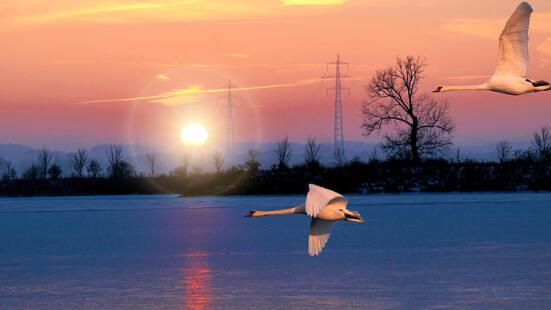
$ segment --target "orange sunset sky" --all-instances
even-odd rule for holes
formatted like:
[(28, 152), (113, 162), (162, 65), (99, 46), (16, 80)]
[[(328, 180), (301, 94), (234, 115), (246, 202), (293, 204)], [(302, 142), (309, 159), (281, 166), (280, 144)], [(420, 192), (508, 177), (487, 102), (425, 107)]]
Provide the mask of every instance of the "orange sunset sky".
[[(225, 141), (224, 85), (230, 80), (244, 90), (238, 91), (234, 113), (236, 141), (274, 141), (286, 135), (293, 141), (302, 141), (308, 136), (314, 136), (325, 143), (332, 140), (332, 99), (324, 90), (332, 84), (319, 78), (327, 73), (325, 63), (333, 61), (338, 52), (350, 65), (349, 74), (355, 77), (345, 83), (351, 91), (344, 99), (345, 139), (378, 142), (378, 137), (362, 138), (360, 130), (360, 106), (365, 97), (363, 87), (374, 70), (393, 63), (396, 56), (416, 55), (425, 57), (428, 64), (422, 90), (429, 92), (439, 84), (464, 84), (479, 83), (492, 74), (496, 63), (498, 37), (505, 22), (519, 2), (506, 0), (421, 0), (417, 1), (395, 0), (382, 1), (364, 0), (250, 0), (240, 1), (218, 0), (144, 0), (76, 1), (3, 0), (0, 4), (0, 142), (59, 147), (89, 146), (98, 143), (132, 143), (162, 145), (178, 140), (180, 128), (188, 122), (199, 122), (208, 129), (212, 143)], [(456, 128), (454, 141), (458, 144), (492, 143), (504, 139), (515, 141), (529, 139), (532, 132), (544, 125), (551, 125), (551, 92), (514, 97), (487, 92), (458, 92), (438, 95), (449, 101)], [(530, 55), (529, 78), (551, 80), (551, 1), (530, 1), (534, 9), (530, 33)]]

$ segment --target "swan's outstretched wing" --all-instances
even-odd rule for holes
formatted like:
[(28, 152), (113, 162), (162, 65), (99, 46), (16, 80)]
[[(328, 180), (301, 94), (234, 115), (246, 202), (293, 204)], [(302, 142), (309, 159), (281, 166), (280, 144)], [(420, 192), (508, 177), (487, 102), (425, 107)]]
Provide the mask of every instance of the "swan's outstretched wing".
[(500, 36), (499, 41), (498, 61), (495, 73), (496, 76), (513, 76), (526, 77), (529, 57), (528, 52), (528, 33), (530, 17), (533, 10), (531, 6), (526, 2), (520, 3), (507, 22)]
[(327, 221), (315, 218), (313, 218), (311, 222), (309, 233), (308, 246), (308, 252), (310, 256), (315, 256), (319, 255), (329, 239), (333, 223), (333, 221)]
[(335, 200), (341, 201), (344, 205), (345, 209), (347, 201), (342, 195), (330, 190), (313, 184), (309, 184), (309, 191), (307, 195), (306, 202), (306, 212), (308, 216), (312, 217), (316, 217), (320, 211), (324, 209), (327, 205)]

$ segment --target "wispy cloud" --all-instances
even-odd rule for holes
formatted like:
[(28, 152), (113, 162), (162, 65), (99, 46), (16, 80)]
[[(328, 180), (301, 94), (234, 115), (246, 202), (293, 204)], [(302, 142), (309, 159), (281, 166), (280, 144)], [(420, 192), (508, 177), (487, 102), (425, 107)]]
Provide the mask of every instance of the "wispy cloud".
[[(94, 17), (100, 20), (107, 20), (110, 13), (122, 13), (126, 12), (164, 8), (183, 4), (181, 1), (180, 2), (170, 3), (120, 3), (112, 2), (96, 4), (96, 6), (84, 7), (69, 9), (48, 11), (31, 15), (24, 15), (13, 18), (13, 22), (20, 24), (41, 24), (69, 19), (93, 19)], [(109, 20), (115, 21), (113, 15)], [(188, 0), (183, 3), (189, 2)]]
[(443, 77), (443, 79), (450, 80), (475, 80), (489, 78), (489, 75), (460, 75), (456, 76), (451, 76)]
[(551, 37), (547, 37), (542, 43), (537, 46), (536, 50), (542, 57), (540, 60), (540, 65), (537, 67), (542, 68), (548, 66), (551, 61)]
[[(508, 17), (505, 17), (501, 19), (470, 19), (466, 18), (462, 19), (450, 19), (443, 23), (440, 28), (445, 31), (459, 33), (482, 38), (497, 40), (506, 22)], [(544, 32), (551, 32), (551, 12), (533, 13), (530, 27), (531, 31)]]
[(540, 43), (536, 49), (536, 50), (538, 53), (545, 54), (551, 56), (551, 37), (547, 37), (541, 44)]
[(477, 20), (471, 19), (451, 19), (442, 25), (441, 29), (445, 31), (460, 33), (483, 38), (490, 39), (497, 39), (499, 36), (501, 28), (505, 25), (503, 21), (478, 19)]
[(7, 1), (7, 5), (2, 2), (0, 18), (0, 31), (5, 30), (7, 26), (27, 26), (74, 21), (104, 23), (141, 23), (164, 22), (184, 22), (246, 18), (286, 17), (291, 14), (300, 16), (312, 14), (316, 14), (315, 10), (292, 10), (288, 10), (288, 6), (331, 6), (344, 4), (346, 0), (278, 0), (269, 1), (247, 0), (236, 1), (232, 0), (95, 0), (84, 1), (64, 0), (49, 1), (37, 0), (27, 0), (25, 1)]
[(65, 65), (84, 64), (96, 64), (102, 62), (98, 60), (58, 60), (48, 63), (48, 65)]
[[(138, 102), (142, 101), (166, 104), (169, 105), (179, 105), (197, 101), (198, 95), (227, 92), (227, 88), (222, 88), (206, 89), (199, 85), (190, 85), (185, 88), (177, 89), (165, 92), (158, 95), (134, 97), (122, 98), (100, 99), (96, 99), (79, 102), (79, 104), (107, 103), (124, 102)], [(235, 92), (252, 91), (280, 88), (301, 86), (320, 82), (320, 79), (304, 79), (289, 83), (282, 83), (244, 87), (236, 87), (231, 90)]]
[(219, 64), (197, 63), (192, 63), (188, 64), (184, 63), (167, 63), (145, 62), (136, 62), (134, 63), (128, 63), (131, 64), (142, 65), (148, 67), (171, 68), (228, 68), (233, 67), (233, 65), (225, 64)]
[[(241, 64), (209, 63), (177, 63), (145, 62), (123, 61), (123, 62), (103, 60), (88, 60), (84, 59), (80, 60), (76, 59), (74, 60), (58, 60), (46, 63), (49, 65), (65, 65), (88, 64), (97, 64), (101, 63), (113, 65), (120, 65), (137, 66), (157, 68), (180, 68), (199, 69), (203, 68), (207, 69), (212, 68), (231, 68), (254, 67), (267, 67), (271, 64), (263, 63), (251, 63)], [(241, 58), (245, 58), (245, 56), (240, 56)]]
[(283, 5), (339, 5), (343, 4), (348, 0), (282, 0)]
[(156, 79), (163, 81), (170, 80), (170, 79), (167, 75), (163, 74), (158, 74), (156, 77)]
[(231, 53), (226, 55), (227, 57), (231, 57), (235, 58), (244, 59), (248, 58), (252, 55), (245, 53)]
[(266, 5), (253, 5), (252, 0), (238, 3), (230, 0), (166, 0), (150, 1), (114, 0), (110, 1), (102, 0), (79, 2), (71, 0), (41, 1), (30, 0), (20, 3), (3, 6), (3, 16), (0, 16), (0, 21), (4, 25), (37, 25), (49, 23), (69, 21), (82, 21), (104, 23), (168, 22), (185, 22), (201, 20), (224, 19), (246, 16), (259, 16), (271, 12), (270, 8), (275, 6), (274, 4)]

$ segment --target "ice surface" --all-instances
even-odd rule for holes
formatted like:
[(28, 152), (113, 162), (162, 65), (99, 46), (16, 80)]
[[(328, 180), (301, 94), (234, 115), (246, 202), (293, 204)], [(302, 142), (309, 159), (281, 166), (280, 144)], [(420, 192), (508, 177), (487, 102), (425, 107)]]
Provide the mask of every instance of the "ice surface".
[(349, 196), (349, 208), (369, 217), (366, 223), (337, 223), (327, 246), (319, 258), (307, 256), (307, 235), (309, 219), (298, 215), (257, 218), (242, 217), (251, 209), (286, 208), (302, 202), (304, 196), (264, 197), (223, 197), (179, 198), (175, 196), (101, 196), (0, 199), (0, 309), (33, 308), (48, 309), (122, 309), (182, 308), (186, 309), (249, 308), (283, 309), (294, 308), (481, 308), (540, 309), (551, 306), (551, 193), (494, 193), (490, 194), (417, 194)]

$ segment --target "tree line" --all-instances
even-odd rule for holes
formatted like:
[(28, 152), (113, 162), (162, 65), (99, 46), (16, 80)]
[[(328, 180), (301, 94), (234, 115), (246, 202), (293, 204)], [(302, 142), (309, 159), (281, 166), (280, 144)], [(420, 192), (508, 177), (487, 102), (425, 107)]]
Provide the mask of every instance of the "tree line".
[(337, 155), (331, 163), (322, 163), (321, 158), (321, 145), (314, 137), (308, 138), (300, 150), (292, 148), (287, 136), (277, 142), (273, 151), (276, 158), (275, 164), (263, 167), (260, 152), (254, 148), (249, 150), (242, 164), (226, 167), (223, 155), (219, 151), (212, 154), (211, 173), (191, 165), (189, 156), (183, 155), (180, 164), (168, 173), (160, 173), (156, 170), (159, 163), (158, 155), (153, 153), (145, 154), (146, 171), (138, 174), (133, 164), (123, 158), (122, 146), (111, 146), (105, 154), (107, 165), (102, 167), (97, 159), (90, 158), (86, 150), (80, 149), (70, 154), (71, 172), (62, 177), (61, 167), (54, 162), (52, 152), (46, 149), (40, 150), (34, 163), (20, 174), (15, 171), (13, 161), (2, 162), (2, 181), (0, 185), (0, 195), (72, 195), (85, 194), (176, 193), (186, 195), (278, 194), (301, 193), (309, 183), (317, 183), (345, 192), (363, 193), (367, 192), (450, 191), (492, 191), (551, 190), (551, 129), (545, 126), (533, 134), (531, 146), (524, 150), (514, 150), (510, 142), (502, 141), (496, 144), (496, 156), (493, 161), (481, 162), (462, 157), (457, 153), (455, 157), (432, 157), (416, 162), (410, 158), (388, 155), (383, 159), (374, 151), (366, 158), (355, 157), (343, 160)]
[[(55, 162), (53, 152), (43, 147), (38, 153), (35, 161), (28, 168), (21, 172), (20, 178), (26, 180), (56, 180), (60, 178), (63, 172), (61, 166)], [(104, 175), (103, 167), (97, 159), (89, 158), (88, 152), (84, 149), (79, 149), (69, 155), (72, 171), (69, 178), (97, 178)], [(122, 159), (122, 146), (112, 144), (106, 154), (108, 164), (105, 170), (105, 176), (109, 178), (131, 177), (135, 175), (133, 165)], [(16, 170), (13, 161), (0, 159), (0, 165), (4, 168), (1, 175), (3, 181), (18, 180), (18, 174)]]

